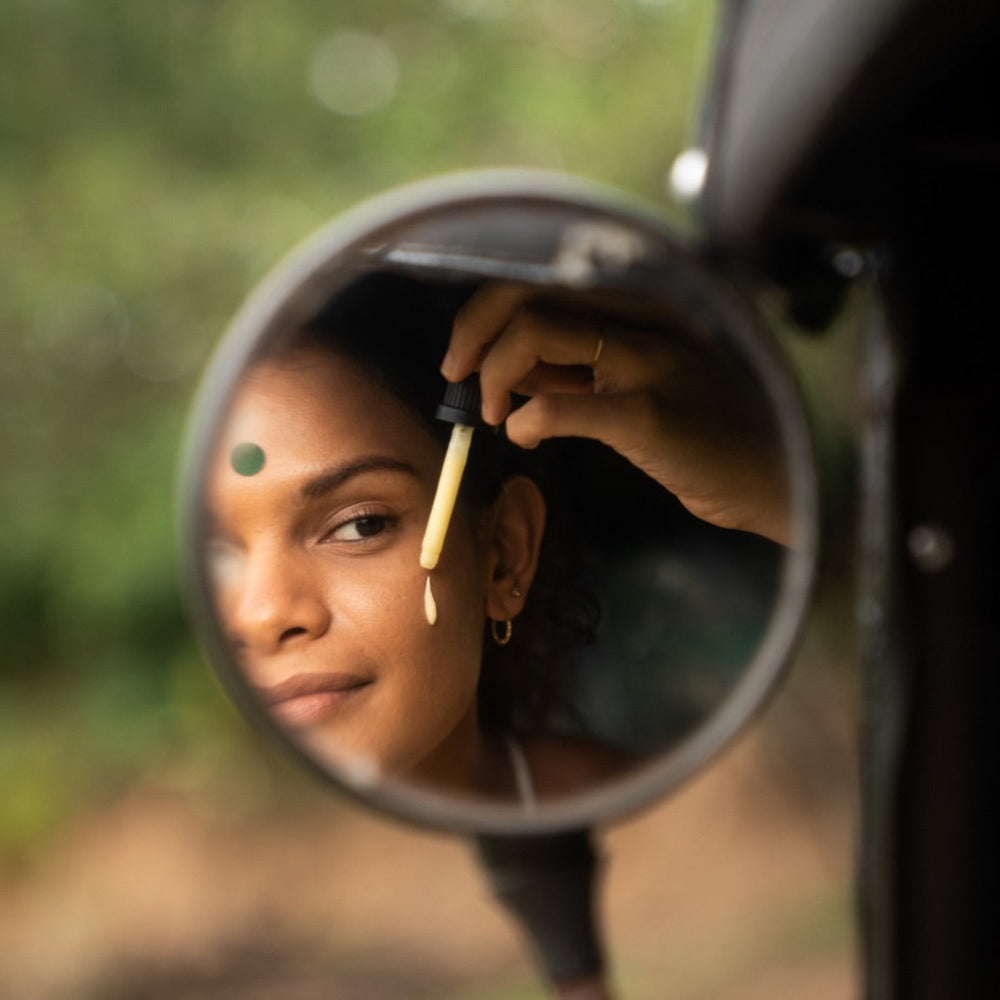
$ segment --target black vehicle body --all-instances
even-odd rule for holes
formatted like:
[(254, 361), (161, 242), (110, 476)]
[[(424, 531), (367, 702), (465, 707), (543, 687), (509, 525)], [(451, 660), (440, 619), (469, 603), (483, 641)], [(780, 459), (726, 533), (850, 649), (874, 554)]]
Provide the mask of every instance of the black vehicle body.
[(752, 267), (783, 291), (790, 315), (822, 336), (846, 283), (836, 256), (847, 245), (864, 254), (880, 290), (881, 321), (862, 375), (866, 392), (861, 476), (861, 609), (864, 630), (863, 827), (859, 897), (867, 996), (879, 999), (995, 997), (1000, 989), (1000, 812), (996, 803), (1000, 768), (1000, 690), (997, 595), (1000, 421), (994, 361), (996, 237), (1000, 214), (1000, 5), (974, 0), (951, 2), (729, 0), (724, 7), (714, 78), (705, 106), (702, 140), (710, 166), (699, 209), (711, 244), (721, 259)]

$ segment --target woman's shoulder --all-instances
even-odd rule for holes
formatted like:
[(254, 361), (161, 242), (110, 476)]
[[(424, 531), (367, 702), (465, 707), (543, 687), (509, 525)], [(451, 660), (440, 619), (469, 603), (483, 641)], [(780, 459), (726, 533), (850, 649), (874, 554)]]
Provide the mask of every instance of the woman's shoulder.
[(585, 792), (620, 775), (636, 763), (635, 757), (608, 742), (581, 736), (541, 734), (523, 738), (520, 743), (524, 753), (536, 794), (541, 798)]

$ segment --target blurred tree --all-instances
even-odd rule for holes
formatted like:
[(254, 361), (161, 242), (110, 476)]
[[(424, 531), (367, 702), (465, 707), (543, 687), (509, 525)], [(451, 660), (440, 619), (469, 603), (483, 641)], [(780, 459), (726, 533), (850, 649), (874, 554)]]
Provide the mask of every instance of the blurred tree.
[(688, 135), (711, 29), (712, 5), (689, 0), (376, 0), (366, 3), (243, 0), (11, 0), (0, 6), (0, 335), (4, 352), (0, 372), (0, 586), (0, 846), (25, 848), (76, 805), (179, 754), (230, 762), (244, 733), (213, 688), (185, 623), (175, 576), (173, 494), (177, 450), (198, 371), (238, 301), (282, 253), (325, 219), (366, 194), (426, 174), (475, 166), (523, 165), (569, 169), (663, 202), (665, 171)]

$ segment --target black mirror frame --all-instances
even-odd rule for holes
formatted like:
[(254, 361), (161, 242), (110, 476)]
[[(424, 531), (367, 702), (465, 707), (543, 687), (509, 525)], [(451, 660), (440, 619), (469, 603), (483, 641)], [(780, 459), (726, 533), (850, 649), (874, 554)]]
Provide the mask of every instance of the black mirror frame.
[[(482, 170), (437, 176), (375, 197), (331, 221), (282, 261), (249, 296), (224, 335), (198, 388), (181, 455), (178, 503), (182, 579), (192, 620), (222, 687), (251, 723), (277, 741), (320, 779), (377, 810), (421, 826), (464, 834), (520, 835), (548, 834), (606, 824), (638, 811), (674, 789), (713, 759), (759, 711), (782, 677), (798, 639), (811, 596), (819, 543), (818, 484), (809, 424), (796, 380), (779, 346), (759, 324), (749, 306), (725, 281), (710, 274), (694, 249), (683, 246), (657, 210), (611, 188), (561, 174), (530, 170)], [(372, 782), (366, 773), (335, 775), (311, 758), (264, 710), (231, 660), (210, 607), (209, 586), (194, 540), (202, 536), (202, 486), (212, 439), (235, 384), (259, 340), (288, 322), (307, 316), (331, 295), (330, 269), (362, 243), (369, 247), (380, 232), (457, 207), (498, 205), (505, 202), (581, 208), (650, 236), (659, 244), (675, 248), (669, 264), (684, 285), (701, 291), (760, 380), (776, 415), (788, 466), (794, 538), (782, 565), (777, 602), (764, 637), (737, 684), (716, 711), (678, 747), (601, 788), (549, 804), (528, 815), (507, 805), (465, 800), (391, 780)]]

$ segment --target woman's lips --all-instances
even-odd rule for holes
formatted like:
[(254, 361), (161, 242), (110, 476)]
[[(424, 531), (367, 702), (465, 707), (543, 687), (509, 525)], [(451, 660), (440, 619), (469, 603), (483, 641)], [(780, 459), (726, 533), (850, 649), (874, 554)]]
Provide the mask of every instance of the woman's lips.
[(271, 687), (256, 689), (264, 702), (278, 721), (292, 728), (302, 728), (318, 723), (373, 683), (370, 679), (347, 673), (305, 673), (295, 675)]

